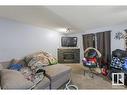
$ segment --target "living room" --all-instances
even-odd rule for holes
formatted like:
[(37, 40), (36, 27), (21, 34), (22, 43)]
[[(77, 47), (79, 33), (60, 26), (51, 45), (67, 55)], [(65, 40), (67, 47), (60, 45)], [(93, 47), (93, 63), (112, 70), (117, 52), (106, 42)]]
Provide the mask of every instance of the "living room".
[[(112, 59), (111, 59), (113, 54), (115, 55), (123, 56), (125, 51), (127, 47), (126, 42), (126, 31), (127, 27), (126, 16), (126, 6), (0, 6), (0, 41), (1, 45), (0, 50), (0, 66), (1, 85), (1, 89), (115, 89), (126, 89), (127, 75), (127, 67), (124, 71), (125, 77), (124, 81), (125, 85), (113, 86), (110, 71), (112, 73), (110, 66)], [(25, 72), (20, 69), (27, 63), (28, 67), (34, 68), (37, 74), (43, 73), (43, 75), (47, 77), (38, 80), (34, 80), (34, 84), (30, 82), (32, 79), (31, 77), (26, 79), (30, 81), (29, 82), (24, 79), (24, 83), (18, 81), (23, 81), (19, 76), (23, 77), (19, 71)], [(99, 57), (97, 60), (99, 64), (97, 64), (96, 68), (93, 68), (84, 64), (85, 50), (89, 48), (90, 47), (97, 52), (100, 52), (101, 60), (98, 61)], [(121, 68), (114, 70), (113, 73), (118, 73), (123, 72)], [(38, 63), (37, 71), (35, 69), (36, 66), (32, 67), (34, 63)], [(30, 56), (34, 57), (34, 61), (31, 59), (27, 62)], [(35, 56), (40, 61), (35, 62)], [(12, 74), (11, 77), (7, 75)]]

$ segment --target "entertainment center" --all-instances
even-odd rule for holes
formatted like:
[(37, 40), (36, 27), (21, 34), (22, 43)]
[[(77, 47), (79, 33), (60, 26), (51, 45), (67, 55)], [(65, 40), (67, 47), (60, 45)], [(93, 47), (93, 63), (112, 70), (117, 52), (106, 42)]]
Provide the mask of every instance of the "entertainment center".
[(58, 62), (61, 63), (80, 63), (80, 50), (81, 49), (77, 48), (77, 37), (61, 37), (61, 46), (63, 47), (59, 48), (58, 48), (57, 52), (58, 56)]

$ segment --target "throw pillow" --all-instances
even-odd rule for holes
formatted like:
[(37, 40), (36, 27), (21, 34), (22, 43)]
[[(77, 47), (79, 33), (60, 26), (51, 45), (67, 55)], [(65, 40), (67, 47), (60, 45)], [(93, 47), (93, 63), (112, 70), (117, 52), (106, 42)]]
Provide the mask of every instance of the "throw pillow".
[(26, 65), (29, 63), (32, 58), (32, 56), (25, 56), (24, 59), (24, 63), (25, 61)]
[(49, 64), (53, 65), (58, 63), (55, 57), (52, 56), (48, 57), (49, 63)]
[(42, 68), (46, 65), (44, 65), (39, 61), (35, 59), (37, 58), (33, 58), (28, 64), (28, 65), (33, 72), (34, 73), (35, 73), (40, 69), (44, 69)]

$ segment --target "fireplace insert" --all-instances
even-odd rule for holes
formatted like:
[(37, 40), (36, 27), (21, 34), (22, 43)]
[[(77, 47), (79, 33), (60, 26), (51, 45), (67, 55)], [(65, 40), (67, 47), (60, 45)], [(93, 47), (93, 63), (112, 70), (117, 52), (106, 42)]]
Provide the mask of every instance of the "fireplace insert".
[(58, 62), (61, 63), (80, 63), (80, 49), (58, 49)]
[(63, 59), (66, 61), (73, 61), (74, 59), (74, 55), (75, 57), (74, 53), (70, 52), (65, 52), (63, 55)]

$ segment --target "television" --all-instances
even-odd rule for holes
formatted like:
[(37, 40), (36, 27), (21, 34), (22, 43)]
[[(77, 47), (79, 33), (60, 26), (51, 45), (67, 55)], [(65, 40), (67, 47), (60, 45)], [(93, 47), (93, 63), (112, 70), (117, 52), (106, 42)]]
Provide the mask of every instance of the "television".
[(61, 43), (62, 47), (76, 47), (77, 45), (77, 37), (61, 37)]

